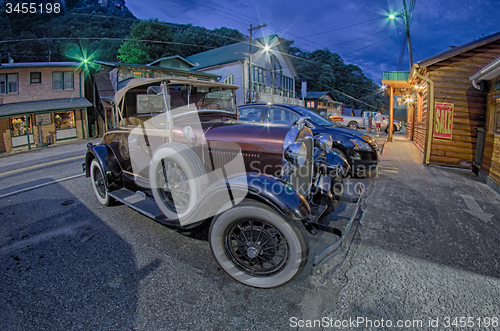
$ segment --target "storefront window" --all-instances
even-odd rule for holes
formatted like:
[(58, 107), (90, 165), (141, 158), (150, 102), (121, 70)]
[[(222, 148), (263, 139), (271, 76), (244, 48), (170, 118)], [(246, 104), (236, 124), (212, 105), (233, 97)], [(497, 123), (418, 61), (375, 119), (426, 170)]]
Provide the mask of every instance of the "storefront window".
[[(28, 117), (24, 116), (19, 117), (9, 118), (11, 135), (13, 137), (25, 135), (27, 134), (27, 130), (28, 128), (30, 134), (32, 134), (31, 120), (29, 116)], [(27, 119), (27, 124), (26, 121), (26, 117)]]
[(66, 112), (59, 112), (55, 113), (55, 126), (56, 130), (60, 130), (71, 129), (75, 128), (74, 111), (68, 111)]

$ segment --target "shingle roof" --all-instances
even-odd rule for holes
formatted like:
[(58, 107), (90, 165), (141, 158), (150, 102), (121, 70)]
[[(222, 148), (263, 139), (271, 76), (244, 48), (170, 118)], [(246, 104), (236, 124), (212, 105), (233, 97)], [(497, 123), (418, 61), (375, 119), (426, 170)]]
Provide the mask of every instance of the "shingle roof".
[(58, 99), (35, 101), (6, 104), (0, 106), (0, 118), (7, 117), (51, 111), (57, 110), (74, 109), (78, 109), (90, 107), (93, 105), (85, 98), (81, 97), (82, 98), (74, 98)]
[(186, 63), (192, 67), (194, 66), (194, 64), (182, 57), (178, 55), (174, 55), (174, 56), (163, 57), (156, 60), (146, 65), (150, 66), (154, 66), (157, 63), (165, 60), (174, 59), (178, 59)]
[[(249, 43), (237, 43), (229, 45), (192, 55), (186, 58), (189, 61), (195, 64), (193, 70), (200, 69), (212, 66), (235, 62), (246, 59), (248, 55), (249, 51)], [(252, 53), (255, 53), (259, 48), (254, 46), (252, 48)]]
[[(329, 91), (308, 91), (305, 96), (304, 99), (318, 99), (329, 93)], [(297, 98), (302, 98), (302, 93), (298, 93)]]

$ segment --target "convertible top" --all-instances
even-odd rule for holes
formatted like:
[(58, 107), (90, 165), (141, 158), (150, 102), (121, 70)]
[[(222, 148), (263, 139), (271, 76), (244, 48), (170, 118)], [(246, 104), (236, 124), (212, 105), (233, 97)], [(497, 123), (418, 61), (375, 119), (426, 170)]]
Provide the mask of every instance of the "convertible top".
[(117, 91), (114, 97), (115, 105), (119, 105), (122, 100), (127, 92), (132, 89), (139, 86), (152, 84), (152, 83), (165, 81), (168, 85), (172, 85), (185, 84), (202, 87), (222, 87), (232, 89), (236, 89), (240, 86), (214, 82), (197, 80), (193, 79), (182, 78), (174, 77), (160, 77), (158, 78), (135, 78), (130, 80), (125, 87)]

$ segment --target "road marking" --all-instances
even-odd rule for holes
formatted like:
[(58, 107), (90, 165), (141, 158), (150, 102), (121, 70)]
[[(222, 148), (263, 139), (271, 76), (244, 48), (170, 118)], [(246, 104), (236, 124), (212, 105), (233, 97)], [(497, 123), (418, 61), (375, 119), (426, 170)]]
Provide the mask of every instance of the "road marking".
[(13, 196), (14, 195), (32, 190), (50, 185), (54, 184), (73, 179), (80, 177), (85, 176), (85, 174), (78, 174), (80, 175), (76, 175), (57, 180), (52, 181), (45, 183), (37, 185), (27, 188), (12, 192), (4, 194), (5, 195), (0, 195), (0, 199), (7, 197)]
[(45, 166), (59, 163), (73, 160), (85, 157), (85, 155), (81, 155), (83, 156), (78, 156), (60, 160), (54, 161), (49, 162), (45, 163), (18, 169), (13, 170), (2, 173), (0, 173), (0, 177), (1, 176), (18, 172), (32, 169)]
[(492, 214), (486, 213), (479, 205), (476, 200), (472, 196), (468, 195), (461, 194), (461, 195), (469, 209), (470, 210), (463, 210), (465, 211), (481, 220), (486, 223), (489, 222), (494, 215)]

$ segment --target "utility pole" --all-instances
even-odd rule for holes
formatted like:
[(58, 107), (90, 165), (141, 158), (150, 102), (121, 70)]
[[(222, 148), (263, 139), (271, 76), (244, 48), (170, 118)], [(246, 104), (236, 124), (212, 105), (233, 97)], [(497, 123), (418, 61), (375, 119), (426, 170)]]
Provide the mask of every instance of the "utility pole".
[(410, 27), (411, 19), (409, 15), (405, 0), (403, 0), (404, 13), (405, 25), (405, 33), (407, 38), (408, 44), (409, 55), (410, 69), (410, 71), (413, 65), (413, 58), (412, 45), (410, 33)]
[(252, 89), (252, 74), (253, 76), (252, 69), (252, 39), (253, 31), (267, 26), (268, 25), (264, 23), (264, 24), (254, 27), (250, 23), (250, 29), (248, 29), (249, 33), (249, 78), (248, 83), (249, 81), (248, 90), (249, 95), (248, 98), (248, 103), (252, 103), (252, 97), (251, 93)]

